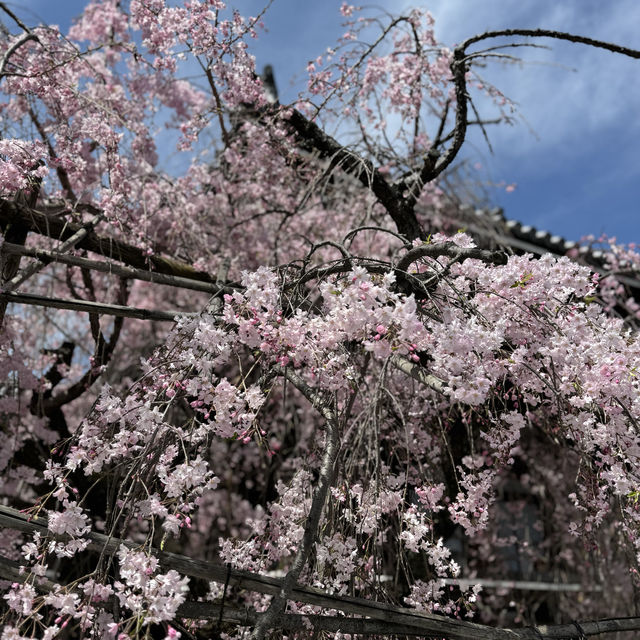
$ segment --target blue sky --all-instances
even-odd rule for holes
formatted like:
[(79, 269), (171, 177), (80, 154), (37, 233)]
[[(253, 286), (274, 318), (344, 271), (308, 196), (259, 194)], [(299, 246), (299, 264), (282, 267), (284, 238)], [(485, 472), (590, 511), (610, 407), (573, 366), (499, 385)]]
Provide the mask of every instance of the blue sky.
[[(589, 233), (616, 236), (620, 242), (640, 242), (640, 61), (579, 45), (546, 40), (551, 50), (518, 50), (526, 63), (522, 66), (489, 66), (483, 75), (518, 105), (519, 121), (514, 127), (491, 128), (492, 156), (479, 135), (470, 135), (464, 154), (482, 165), (477, 178), (486, 183), (517, 183), (516, 191), (508, 193), (502, 188), (491, 188), (493, 203), (504, 207), (506, 216), (575, 240)], [(376, 4), (396, 13), (415, 5), (430, 9), (436, 20), (436, 38), (448, 47), (478, 32), (506, 28), (544, 28), (566, 31), (640, 49), (640, 3), (636, 0), (597, 1), (593, 0), (535, 0), (429, 0), (425, 2), (385, 0)], [(265, 19), (267, 30), (252, 47), (259, 69), (266, 63), (273, 64), (283, 101), (294, 99), (297, 85), (289, 80), (304, 78), (306, 63), (332, 45), (343, 32), (339, 12), (340, 0), (275, 0)], [(22, 0), (7, 3), (31, 25), (41, 21), (58, 24), (65, 30), (84, 5), (84, 0)], [(228, 3), (247, 15), (257, 14), (265, 3), (257, 0), (239, 0)]]

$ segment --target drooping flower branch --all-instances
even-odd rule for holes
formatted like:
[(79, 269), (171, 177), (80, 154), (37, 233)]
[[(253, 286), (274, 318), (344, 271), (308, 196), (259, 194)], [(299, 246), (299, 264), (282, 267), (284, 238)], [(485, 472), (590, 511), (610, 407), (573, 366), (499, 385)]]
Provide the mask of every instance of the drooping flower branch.
[[(638, 587), (640, 456), (637, 307), (633, 282), (640, 262), (634, 249), (612, 244), (597, 273), (566, 256), (515, 254), (446, 228), (444, 219), (464, 220), (466, 214), (441, 186), (471, 127), (496, 121), (474, 114), (470, 73), (489, 54), (470, 47), (494, 37), (549, 37), (574, 41), (637, 57), (637, 52), (585, 38), (541, 30), (492, 32), (469, 39), (452, 51), (437, 43), (428, 11), (373, 18), (343, 4), (347, 32), (338, 46), (309, 65), (309, 90), (294, 106), (267, 99), (246, 40), (257, 35), (260, 18), (246, 19), (217, 0), (172, 5), (160, 0), (91, 2), (65, 38), (53, 27), (28, 28), (3, 4), (0, 8), (17, 34), (0, 41), (7, 135), (0, 147), (0, 223), (2, 231), (0, 466), (4, 504), (2, 512), (3, 639), (41, 637), (241, 637), (247, 625), (256, 639), (281, 630), (301, 639), (316, 633), (469, 637), (570, 637), (640, 627), (636, 619), (555, 625), (579, 617), (628, 616)], [(560, 585), (541, 613), (533, 596), (491, 592), (489, 585), (506, 580)], [(183, 164), (175, 173), (162, 169), (167, 149), (156, 132), (158, 124), (174, 129)], [(584, 598), (577, 599), (564, 583), (585, 585)], [(202, 82), (184, 80), (196, 70)], [(482, 624), (461, 621), (476, 614)]]

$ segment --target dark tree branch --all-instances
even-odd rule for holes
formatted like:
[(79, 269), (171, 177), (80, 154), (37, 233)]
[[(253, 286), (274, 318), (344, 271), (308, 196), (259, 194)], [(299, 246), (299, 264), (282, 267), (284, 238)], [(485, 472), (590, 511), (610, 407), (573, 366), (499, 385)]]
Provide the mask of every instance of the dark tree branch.
[(316, 124), (308, 119), (296, 110), (290, 110), (287, 121), (299, 136), (310, 148), (315, 150), (319, 153), (321, 158), (329, 158), (332, 167), (339, 167), (346, 173), (356, 178), (376, 196), (393, 220), (399, 233), (408, 240), (424, 237), (424, 233), (418, 222), (413, 209), (413, 205), (408, 203), (394, 186), (390, 184), (373, 164), (356, 153), (339, 144), (336, 140), (327, 134)]
[(490, 264), (507, 264), (508, 256), (503, 252), (486, 250), (474, 247), (461, 247), (451, 242), (434, 244), (424, 244), (416, 247), (410, 250), (400, 259), (396, 265), (396, 271), (403, 273), (407, 272), (410, 265), (417, 260), (424, 257), (429, 257), (434, 258), (445, 256), (455, 259), (477, 259)]
[(472, 37), (463, 42), (459, 47), (463, 51), (473, 44), (489, 38), (521, 36), (526, 37), (545, 37), (579, 43), (603, 49), (637, 59), (640, 59), (640, 51), (603, 41), (559, 31), (542, 29), (506, 29), (504, 30), (489, 31)]
[(467, 106), (468, 97), (466, 82), (466, 73), (468, 68), (469, 58), (466, 51), (471, 45), (489, 38), (521, 36), (526, 37), (544, 37), (584, 44), (628, 56), (633, 58), (640, 59), (640, 51), (594, 39), (557, 31), (541, 29), (505, 29), (507, 30), (491, 31), (470, 38), (454, 49), (453, 59), (450, 66), (453, 77), (456, 97), (456, 110), (455, 125), (452, 145), (440, 159), (434, 165), (430, 157), (426, 160), (421, 171), (421, 178), (422, 184), (432, 181), (448, 167), (456, 157), (465, 139), (468, 124), (467, 115), (468, 111)]
[[(113, 324), (113, 328), (110, 338), (107, 340), (100, 328), (98, 313), (89, 313), (95, 344), (93, 360), (90, 364), (89, 368), (81, 378), (62, 392), (47, 398), (43, 398), (40, 404), (42, 412), (47, 415), (74, 400), (91, 387), (94, 382), (99, 378), (103, 370), (110, 360), (118, 341), (124, 320), (124, 316), (115, 316)], [(121, 281), (119, 300), (123, 305), (126, 301), (127, 291), (124, 281)]]
[[(56, 168), (56, 172), (64, 193), (66, 197), (74, 203), (77, 199), (75, 195), (67, 172), (62, 166), (58, 165)], [(55, 151), (47, 134), (40, 122), (36, 114), (30, 106), (29, 108), (29, 113), (30, 117), (47, 148), (51, 160), (55, 159), (56, 155)]]
[[(6, 222), (0, 222), (0, 229), (2, 229), (5, 240), (18, 245), (25, 245), (29, 230), (29, 226), (18, 216)], [(8, 255), (0, 252), (0, 290), (10, 287), (20, 268), (20, 255)], [(31, 209), (36, 205), (41, 189), (41, 178), (29, 179), (31, 190), (19, 190), (15, 195), (12, 203), (15, 207)], [(0, 301), (0, 329), (3, 324), (6, 311), (6, 305), (5, 301)]]
[[(32, 395), (29, 409), (32, 414), (41, 417), (45, 416), (49, 417), (49, 426), (57, 432), (60, 439), (68, 438), (70, 434), (64, 414), (56, 408), (46, 411), (43, 405), (45, 401), (50, 399), (56, 386), (65, 378), (58, 368), (62, 365), (67, 367), (71, 365), (75, 346), (73, 342), (65, 341), (59, 348), (45, 351), (56, 356), (56, 360), (45, 374), (41, 383), (49, 382), (50, 388), (43, 391), (34, 391)], [(32, 441), (22, 448), (27, 450), (22, 452), (27, 454), (27, 459), (34, 460), (35, 464), (29, 464), (34, 468), (41, 468), (37, 462), (44, 464), (43, 460), (37, 460), (37, 449)]]
[[(157, 255), (149, 255), (141, 249), (115, 239), (97, 235), (93, 232), (89, 232), (76, 244), (77, 248), (93, 252), (108, 258), (120, 261), (133, 268), (197, 280), (214, 284), (214, 278), (207, 273), (195, 270), (192, 266), (174, 259)], [(44, 210), (37, 210), (23, 204), (0, 198), (0, 230), (4, 231), (9, 225), (18, 224), (30, 231), (59, 240), (67, 240), (83, 227), (65, 220), (62, 216), (72, 215), (72, 211), (64, 209), (49, 213)], [(11, 239), (5, 235), (5, 240), (17, 244), (21, 244)], [(92, 213), (101, 213), (93, 207)]]
[(34, 33), (29, 32), (23, 34), (5, 53), (0, 64), (0, 82), (5, 75), (11, 75), (5, 71), (5, 70), (11, 56), (22, 46), (27, 42), (32, 40), (39, 42), (38, 38)]
[(21, 29), (27, 33), (31, 33), (31, 29), (22, 22), (7, 6), (5, 2), (0, 2), (0, 9), (5, 13), (12, 18), (12, 19)]

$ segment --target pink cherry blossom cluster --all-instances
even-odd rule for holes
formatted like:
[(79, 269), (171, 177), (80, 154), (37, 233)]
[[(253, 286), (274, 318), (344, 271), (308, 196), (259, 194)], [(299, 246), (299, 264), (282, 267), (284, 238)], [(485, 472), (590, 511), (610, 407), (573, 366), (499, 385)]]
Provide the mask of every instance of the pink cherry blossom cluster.
[[(510, 255), (481, 250), (450, 222), (464, 217), (444, 180), (428, 178), (424, 156), (437, 143), (425, 114), (438, 111), (447, 131), (454, 97), (452, 51), (436, 42), (433, 19), (426, 9), (382, 20), (343, 2), (346, 31), (340, 42), (309, 64), (309, 88), (295, 106), (267, 103), (249, 46), (261, 19), (243, 17), (218, 0), (129, 0), (91, 1), (65, 38), (54, 26), (1, 41), (6, 138), (0, 142), (0, 213), (25, 214), (2, 223), (13, 253), (1, 252), (3, 285), (37, 248), (57, 252), (69, 229), (83, 237), (64, 254), (70, 264), (42, 264), (23, 289), (54, 306), (19, 306), (0, 301), (1, 502), (26, 512), (20, 530), (3, 532), (1, 554), (22, 568), (5, 583), (2, 640), (42, 637), (132, 638), (211, 634), (208, 622), (180, 620), (179, 606), (204, 594), (207, 587), (161, 565), (157, 548), (224, 563), (230, 568), (281, 577), (334, 595), (385, 600), (455, 617), (478, 615), (487, 624), (519, 623), (534, 597), (481, 589), (465, 580), (550, 576), (556, 581), (603, 581), (596, 597), (558, 594), (553, 616), (629, 613), (640, 578), (640, 347), (630, 281), (640, 270), (637, 248), (609, 242), (600, 275), (569, 257)], [(205, 597), (210, 603), (269, 614), (270, 596), (212, 582)], [(173, 325), (54, 310), (70, 299), (139, 318), (139, 309), (172, 309)], [(126, 284), (111, 270), (120, 259), (135, 272), (171, 273), (175, 284), (190, 282), (194, 290), (131, 280)], [(295, 601), (287, 592), (288, 613), (338, 615), (334, 609)], [(169, 170), (166, 127), (185, 162)], [(128, 541), (97, 554), (96, 534)], [(222, 635), (240, 639), (246, 632), (225, 626)], [(413, 215), (417, 232), (400, 230)], [(74, 347), (65, 361), (60, 342)], [(500, 104), (502, 94), (482, 86)], [(312, 637), (304, 630), (286, 637)]]

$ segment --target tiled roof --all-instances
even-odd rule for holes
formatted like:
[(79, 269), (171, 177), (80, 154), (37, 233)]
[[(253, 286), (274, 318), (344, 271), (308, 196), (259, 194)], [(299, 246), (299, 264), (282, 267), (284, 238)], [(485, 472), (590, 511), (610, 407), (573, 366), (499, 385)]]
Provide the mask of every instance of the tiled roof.
[[(604, 251), (592, 248), (536, 228), (505, 217), (503, 210), (499, 208), (489, 209), (475, 209), (468, 207), (464, 210), (465, 218), (465, 229), (481, 245), (496, 245), (511, 249), (515, 253), (531, 253), (535, 255), (551, 254), (576, 258), (602, 274), (607, 273)], [(631, 277), (627, 275), (616, 275), (617, 280), (630, 288), (630, 292), (636, 300), (640, 300), (640, 277)]]

